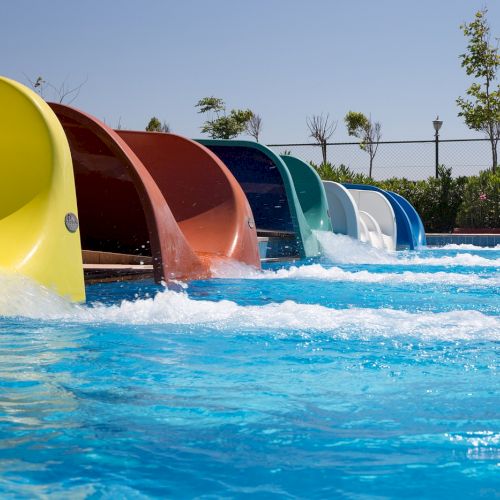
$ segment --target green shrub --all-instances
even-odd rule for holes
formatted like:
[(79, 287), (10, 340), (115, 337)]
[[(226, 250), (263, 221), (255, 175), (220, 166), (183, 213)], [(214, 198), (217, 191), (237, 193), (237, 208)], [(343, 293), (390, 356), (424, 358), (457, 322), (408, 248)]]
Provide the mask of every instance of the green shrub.
[(490, 170), (481, 172), (478, 176), (468, 178), (463, 195), (463, 202), (458, 210), (457, 219), (457, 223), (458, 227), (471, 228), (496, 228), (500, 227), (500, 201), (499, 197), (500, 189), (500, 173), (494, 173)]
[(442, 165), (438, 168), (438, 178), (431, 177), (426, 180), (412, 181), (405, 178), (392, 178), (382, 181), (375, 181), (363, 174), (357, 174), (345, 165), (336, 166), (329, 163), (318, 165), (311, 163), (322, 179), (345, 183), (365, 184), (374, 185), (386, 190), (395, 192), (406, 198), (415, 208), (421, 217), (427, 232), (451, 232), (455, 227), (484, 228), (500, 228), (500, 174), (489, 171), (482, 172), (477, 176), (453, 178), (451, 168), (447, 168)]
[(424, 181), (410, 181), (406, 179), (391, 179), (378, 183), (381, 188), (393, 191), (405, 197), (415, 208), (421, 217), (427, 232), (451, 232), (455, 226), (457, 212), (462, 202), (463, 192), (467, 178), (463, 177), (453, 178), (451, 170), (441, 165), (438, 169), (439, 178), (431, 177)]
[(311, 162), (311, 166), (315, 169), (323, 180), (327, 180), (342, 183), (368, 184), (375, 185), (375, 181), (366, 175), (359, 173), (355, 173), (346, 166), (342, 164), (338, 167), (328, 162), (317, 165)]

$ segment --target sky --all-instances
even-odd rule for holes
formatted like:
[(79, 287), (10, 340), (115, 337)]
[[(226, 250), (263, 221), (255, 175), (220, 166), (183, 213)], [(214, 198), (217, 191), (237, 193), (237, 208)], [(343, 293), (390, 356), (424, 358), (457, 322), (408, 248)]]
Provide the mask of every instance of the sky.
[(466, 40), (459, 27), (465, 21), (472, 20), (475, 12), (486, 5), (493, 36), (500, 37), (500, 1), (468, 0), (319, 0), (307, 2), (292, 0), (255, 0), (248, 2), (233, 0), (194, 1), (140, 0), (52, 0), (45, 2), (27, 0), (3, 1), (0, 11), (0, 74), (27, 84), (40, 75), (54, 85), (76, 86), (85, 80), (78, 98), (72, 105), (94, 115), (113, 127), (143, 129), (153, 115), (170, 124), (172, 131), (190, 137), (200, 137), (203, 119), (194, 106), (200, 98), (213, 95), (224, 99), (228, 108), (250, 108), (262, 117), (263, 127), (261, 141), (265, 143), (310, 142), (305, 117), (322, 113), (339, 122), (332, 141), (350, 141), (342, 119), (349, 110), (361, 111), (381, 123), (383, 140), (433, 139), (432, 121), (438, 113), (443, 122), (441, 139), (483, 137), (466, 127), (457, 115), (456, 98), (464, 94), (471, 81), (460, 65), (459, 55), (465, 51)]

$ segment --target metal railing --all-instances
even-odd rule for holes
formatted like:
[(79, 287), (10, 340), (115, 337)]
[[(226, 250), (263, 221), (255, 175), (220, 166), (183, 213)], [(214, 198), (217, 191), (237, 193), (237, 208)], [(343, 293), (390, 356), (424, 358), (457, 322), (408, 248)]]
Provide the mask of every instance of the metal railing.
[[(421, 180), (435, 175), (436, 170), (436, 145), (439, 149), (439, 163), (451, 169), (453, 177), (476, 175), (481, 171), (491, 168), (492, 164), (491, 142), (487, 139), (440, 139), (437, 145), (435, 140), (381, 141), (374, 159), (372, 175), (374, 179), (383, 180), (392, 177), (404, 177), (411, 180)], [(342, 164), (350, 168), (353, 172), (368, 175), (369, 167), (369, 155), (360, 148), (359, 142), (335, 142), (327, 144), (327, 161), (333, 165), (338, 166)], [(268, 144), (278, 154), (288, 153), (318, 165), (322, 163), (322, 155), (321, 146), (316, 143)]]

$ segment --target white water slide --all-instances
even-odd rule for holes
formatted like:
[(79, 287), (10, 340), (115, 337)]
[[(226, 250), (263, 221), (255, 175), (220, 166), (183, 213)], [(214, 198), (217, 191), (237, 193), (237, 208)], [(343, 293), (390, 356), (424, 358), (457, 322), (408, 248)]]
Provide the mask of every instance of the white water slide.
[(361, 241), (366, 242), (377, 248), (395, 250), (397, 233), (396, 220), (393, 209), (388, 200), (380, 192), (356, 189), (349, 189), (338, 183), (330, 181), (323, 181), (328, 201), (330, 217), (334, 233), (344, 234)]

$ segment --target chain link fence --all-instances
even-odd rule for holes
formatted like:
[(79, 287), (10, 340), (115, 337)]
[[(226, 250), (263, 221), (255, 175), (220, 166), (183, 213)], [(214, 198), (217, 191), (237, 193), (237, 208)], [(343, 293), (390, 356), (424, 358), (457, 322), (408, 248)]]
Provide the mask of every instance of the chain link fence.
[[(421, 180), (435, 175), (436, 157), (436, 143), (433, 139), (428, 141), (394, 141), (380, 142), (373, 164), (372, 177), (377, 180), (382, 180), (393, 177), (404, 177), (411, 180)], [(491, 142), (487, 139), (458, 139), (454, 140), (439, 140), (438, 145), (439, 164), (452, 169), (453, 177), (477, 175), (480, 171), (491, 168), (492, 163)], [(369, 155), (359, 147), (359, 143), (327, 143), (327, 161), (333, 165), (338, 166), (342, 164), (350, 168), (353, 172), (368, 175), (369, 169)], [(287, 153), (318, 165), (322, 163), (321, 147), (317, 144), (270, 144), (269, 147), (279, 154)]]

